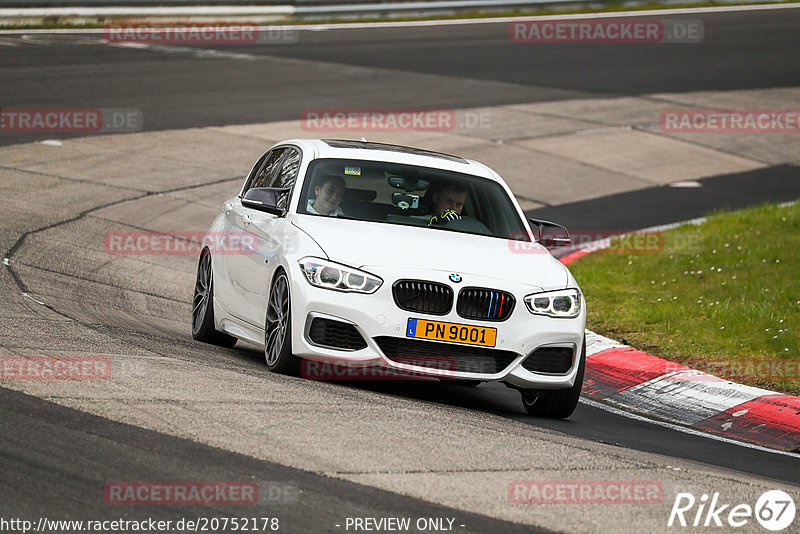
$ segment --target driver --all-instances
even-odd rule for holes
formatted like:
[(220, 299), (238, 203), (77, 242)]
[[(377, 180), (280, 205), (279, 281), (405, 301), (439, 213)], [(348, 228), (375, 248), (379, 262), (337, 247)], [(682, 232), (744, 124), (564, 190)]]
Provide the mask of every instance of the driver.
[(432, 216), (429, 221), (428, 225), (443, 225), (453, 220), (461, 219), (461, 215), (467, 196), (467, 191), (462, 186), (455, 184), (449, 184), (433, 193), (431, 197), (433, 204)]

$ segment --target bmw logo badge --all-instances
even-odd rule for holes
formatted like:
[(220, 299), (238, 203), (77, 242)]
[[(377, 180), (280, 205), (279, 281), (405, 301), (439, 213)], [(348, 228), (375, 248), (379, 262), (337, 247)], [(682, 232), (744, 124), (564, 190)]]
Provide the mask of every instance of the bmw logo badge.
[(449, 278), (452, 282), (456, 283), (460, 283), (462, 281), (462, 277), (460, 275), (456, 274), (450, 274)]

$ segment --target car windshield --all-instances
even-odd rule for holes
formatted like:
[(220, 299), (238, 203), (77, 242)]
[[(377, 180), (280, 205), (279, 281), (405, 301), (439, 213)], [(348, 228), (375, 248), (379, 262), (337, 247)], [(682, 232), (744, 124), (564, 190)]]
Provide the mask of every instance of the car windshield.
[(359, 160), (331, 159), (318, 159), (311, 162), (306, 175), (297, 213), (324, 216), (330, 216), (390, 224), (415, 226), (525, 241), (530, 240), (514, 205), (501, 185), (491, 180), (471, 175), (438, 169), (404, 164)]

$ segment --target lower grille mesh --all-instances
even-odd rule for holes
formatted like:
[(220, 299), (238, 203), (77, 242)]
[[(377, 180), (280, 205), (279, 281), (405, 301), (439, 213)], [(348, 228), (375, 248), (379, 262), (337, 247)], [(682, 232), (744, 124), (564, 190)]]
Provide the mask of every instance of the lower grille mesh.
[(382, 336), (374, 339), (386, 357), (395, 362), (424, 367), (460, 372), (487, 374), (494, 374), (506, 369), (518, 355), (514, 352), (495, 349), (449, 344), (411, 339)]
[(565, 374), (572, 368), (574, 356), (574, 349), (565, 347), (542, 347), (536, 350), (523, 361), (522, 366), (529, 371), (534, 372), (553, 374)]
[(334, 320), (315, 317), (312, 322), (309, 331), (309, 338), (316, 344), (329, 347), (348, 350), (359, 350), (367, 347), (367, 343), (352, 324)]

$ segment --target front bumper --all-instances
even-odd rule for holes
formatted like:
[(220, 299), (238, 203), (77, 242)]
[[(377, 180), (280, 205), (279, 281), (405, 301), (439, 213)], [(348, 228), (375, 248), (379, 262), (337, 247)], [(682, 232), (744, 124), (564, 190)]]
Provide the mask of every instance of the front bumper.
[[(473, 275), (464, 275), (464, 282), (457, 284), (450, 281), (448, 272), (419, 269), (412, 272), (384, 267), (367, 266), (362, 269), (381, 277), (385, 283), (373, 294), (346, 293), (315, 287), (308, 283), (298, 265), (294, 265), (290, 274), (292, 302), (292, 331), (293, 353), (305, 359), (336, 364), (383, 367), (418, 376), (504, 382), (523, 389), (559, 389), (571, 387), (574, 383), (580, 359), (585, 327), (585, 305), (575, 319), (553, 318), (530, 314), (523, 301), (524, 296), (539, 291), (535, 286)], [(401, 362), (391, 358), (382, 350), (377, 339), (384, 338), (406, 339), (406, 327), (409, 318), (426, 319), (445, 322), (497, 328), (496, 349), (514, 355), (498, 372), (473, 372), (417, 365)], [(442, 283), (451, 287), (456, 295), (461, 287), (466, 285), (498, 289), (510, 292), (516, 299), (515, 308), (507, 320), (500, 322), (465, 319), (456, 314), (456, 306), (446, 315), (430, 315), (402, 310), (396, 305), (392, 293), (392, 284), (399, 279), (416, 279)], [(315, 342), (309, 337), (310, 324), (314, 317), (349, 323), (363, 338), (367, 346), (356, 350), (334, 349)], [(574, 356), (572, 366), (567, 372), (555, 373), (532, 372), (522, 366), (523, 361), (537, 349), (545, 346), (572, 347)], [(438, 354), (451, 347), (455, 359), (464, 345), (436, 341)]]

